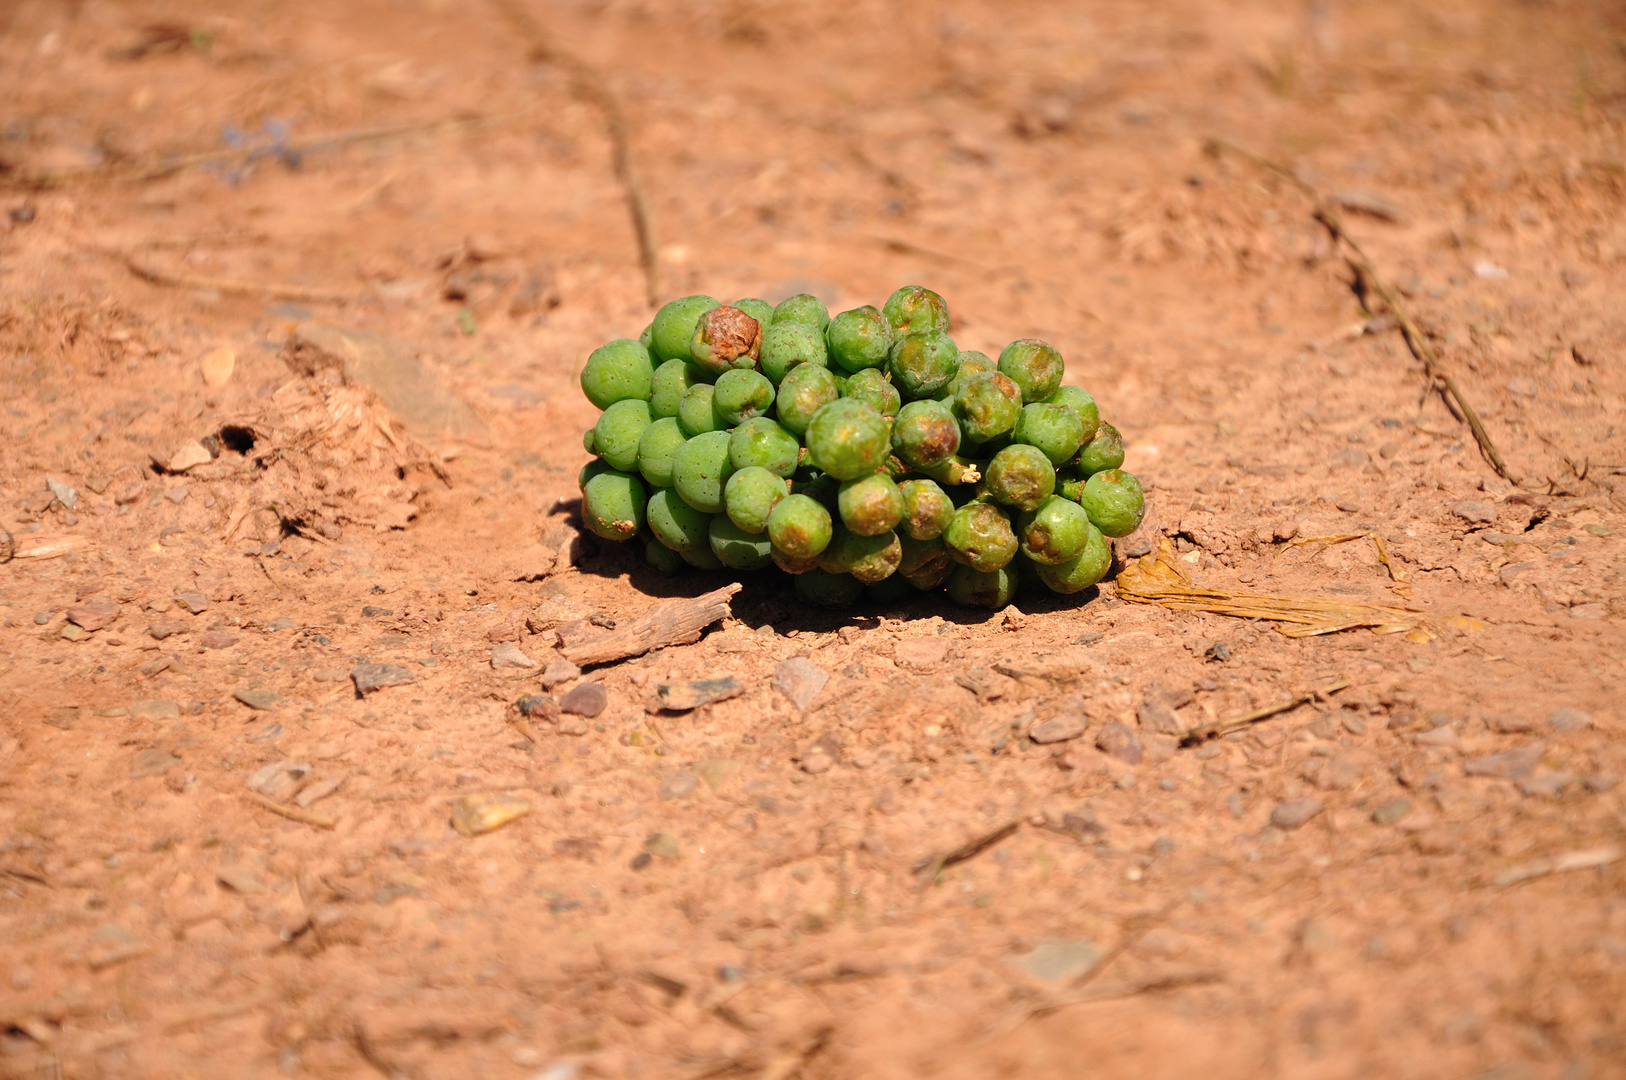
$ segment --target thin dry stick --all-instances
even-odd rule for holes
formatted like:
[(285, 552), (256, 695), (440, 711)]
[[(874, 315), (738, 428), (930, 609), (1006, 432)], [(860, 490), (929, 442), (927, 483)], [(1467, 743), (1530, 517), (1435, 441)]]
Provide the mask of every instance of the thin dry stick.
[(942, 855), (921, 861), (915, 868), (922, 878), (921, 890), (929, 887), (946, 868), (971, 859), (1013, 835), (1019, 828), (1019, 821), (1011, 821), (997, 829), (973, 839)]
[(533, 62), (557, 64), (570, 75), (574, 93), (600, 110), (612, 148), (612, 168), (623, 189), (646, 280), (647, 302), (655, 307), (660, 293), (659, 270), (649, 206), (638, 176), (625, 115), (619, 100), (599, 71), (566, 49), (527, 9), (520, 0), (490, 0), (493, 4), (530, 43), (529, 59)]
[(1315, 188), (1279, 164), (1220, 139), (1208, 139), (1205, 149), (1212, 155), (1231, 154), (1285, 179), (1311, 198), (1315, 205), (1313, 215), (1328, 231), (1335, 243), (1342, 243), (1347, 250), (1346, 259), (1374, 288), (1396, 319), (1413, 355), (1423, 363), (1431, 384), (1437, 387), (1469, 425), (1484, 456), (1498, 474), (1516, 486), (1518, 481), (1501, 456), (1472, 406), (1468, 404), (1451, 375), (1444, 370), (1436, 353), (1392, 288), (1379, 274), (1371, 260), (1345, 228), (1334, 203)]
[(331, 830), (336, 827), (337, 821), (325, 814), (301, 809), (277, 803), (260, 795), (252, 793), (244, 793), (244, 798), (255, 805), (290, 820), (326, 830)]
[(1298, 546), (1316, 543), (1325, 543), (1332, 545), (1370, 537), (1374, 541), (1379, 560), (1386, 568), (1398, 587), (1409, 588), (1412, 583), (1392, 559), (1385, 543), (1379, 534), (1371, 530), (1361, 532), (1310, 537), (1302, 537), (1291, 540), (1284, 546), (1284, 550)]
[(248, 282), (234, 279), (174, 273), (162, 270), (140, 262), (132, 255), (116, 252), (105, 252), (120, 260), (138, 278), (160, 286), (216, 291), (225, 294), (269, 297), (294, 302), (344, 303), (353, 299), (350, 295), (326, 290), (272, 283)]
[[(11, 181), (11, 186), (37, 190), (64, 187), (75, 183), (106, 182), (140, 182), (162, 179), (196, 167), (246, 161), (265, 152), (263, 148), (238, 148), (192, 154), (148, 164), (117, 163), (90, 169), (61, 172), (25, 174)], [(284, 156), (295, 156), (321, 150), (388, 140), (405, 136), (501, 125), (532, 114), (528, 112), (505, 113), (356, 130), (312, 137), (286, 144), (280, 150)]]
[(1258, 722), (1291, 710), (1301, 705), (1349, 687), (1347, 680), (1337, 680), (1309, 688), (1292, 697), (1230, 719), (1211, 722), (1191, 728), (1181, 734), (1180, 747), (1190, 747), (1235, 731), (1242, 730)]

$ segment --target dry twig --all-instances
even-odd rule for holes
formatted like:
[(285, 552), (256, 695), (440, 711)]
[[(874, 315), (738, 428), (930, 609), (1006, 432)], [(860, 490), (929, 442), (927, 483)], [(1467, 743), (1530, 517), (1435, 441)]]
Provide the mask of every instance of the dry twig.
[(337, 823), (335, 819), (325, 814), (280, 804), (258, 794), (249, 792), (242, 795), (246, 800), (261, 808), (288, 819), (326, 830), (334, 829)]
[(730, 611), (730, 600), (744, 586), (734, 583), (697, 597), (665, 602), (654, 608), (643, 618), (609, 633), (563, 648), (563, 656), (582, 667), (610, 662), (644, 654), (654, 649), (698, 641), (705, 627), (724, 618)]
[(1340, 679), (1308, 688), (1292, 697), (1227, 720), (1215, 721), (1188, 729), (1181, 735), (1179, 746), (1190, 747), (1235, 731), (1243, 730), (1261, 721), (1291, 710), (1300, 705), (1319, 699), (1348, 687), (1348, 681)]
[(1291, 540), (1284, 546), (1284, 550), (1299, 546), (1315, 543), (1337, 544), (1370, 537), (1374, 542), (1379, 560), (1386, 568), (1400, 591), (1410, 587), (1411, 582), (1391, 558), (1386, 545), (1381, 536), (1376, 531), (1368, 530), (1362, 532), (1298, 538)]
[(333, 291), (274, 283), (247, 282), (235, 279), (175, 273), (159, 269), (137, 260), (135, 256), (126, 253), (105, 252), (118, 259), (137, 277), (155, 285), (198, 290), (210, 290), (231, 295), (261, 296), (292, 302), (345, 303), (352, 299), (351, 295)]
[(1495, 886), (1504, 887), (1551, 874), (1586, 869), (1594, 869), (1609, 865), (1623, 858), (1621, 848), (1613, 844), (1599, 847), (1572, 851), (1514, 866), (1497, 875), (1492, 882)]
[(601, 113), (612, 148), (612, 167), (624, 193), (646, 280), (647, 301), (651, 307), (656, 305), (660, 292), (659, 270), (649, 206), (636, 169), (626, 117), (619, 100), (598, 70), (565, 48), (554, 35), (533, 16), (520, 0), (490, 0), (493, 4), (530, 43), (529, 59), (533, 62), (556, 64), (568, 73), (577, 96), (593, 105)]
[(1219, 139), (1209, 139), (1204, 149), (1214, 157), (1230, 154), (1285, 179), (1314, 201), (1313, 216), (1330, 234), (1335, 244), (1342, 243), (1347, 251), (1346, 260), (1374, 289), (1394, 316), (1413, 355), (1422, 362), (1431, 385), (1437, 388), (1469, 426), (1485, 458), (1500, 476), (1517, 486), (1518, 481), (1501, 456), (1472, 406), (1468, 404), (1452, 376), (1446, 372), (1432, 346), (1400, 301), (1395, 291), (1377, 271), (1373, 263), (1345, 227), (1335, 201), (1278, 163)]
[(995, 846), (1015, 833), (1019, 827), (1019, 821), (1011, 821), (997, 829), (972, 839), (944, 854), (923, 860), (915, 866), (915, 872), (922, 876), (922, 889), (930, 886), (944, 869), (970, 859)]

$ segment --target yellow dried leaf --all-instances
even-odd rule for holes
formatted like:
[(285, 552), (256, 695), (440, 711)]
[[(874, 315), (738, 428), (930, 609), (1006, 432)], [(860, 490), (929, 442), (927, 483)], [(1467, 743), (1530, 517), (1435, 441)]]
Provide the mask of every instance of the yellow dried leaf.
[(532, 808), (528, 800), (511, 794), (498, 792), (469, 794), (461, 797), (452, 803), (451, 823), (458, 832), (470, 837), (492, 831), (529, 813)]

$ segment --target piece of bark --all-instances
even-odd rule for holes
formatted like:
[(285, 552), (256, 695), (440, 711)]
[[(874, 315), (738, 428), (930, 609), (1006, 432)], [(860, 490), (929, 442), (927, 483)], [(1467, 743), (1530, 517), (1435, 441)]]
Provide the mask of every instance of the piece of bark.
[(704, 628), (730, 614), (730, 599), (743, 587), (738, 582), (694, 598), (669, 601), (657, 606), (644, 617), (608, 633), (568, 646), (562, 650), (565, 657), (579, 666), (607, 663), (643, 654), (657, 648), (692, 643), (699, 639)]

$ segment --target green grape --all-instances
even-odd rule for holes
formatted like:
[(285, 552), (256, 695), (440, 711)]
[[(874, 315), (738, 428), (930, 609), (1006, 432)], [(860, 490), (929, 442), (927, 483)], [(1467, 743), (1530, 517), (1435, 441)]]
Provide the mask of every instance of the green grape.
[(1059, 495), (1052, 495), (1033, 510), (1025, 512), (1018, 517), (1015, 530), (1020, 542), (1021, 553), (1033, 562), (1048, 565), (1057, 565), (1076, 557), (1084, 548), (1094, 527), (1082, 507)]
[(1063, 594), (1075, 593), (1094, 585), (1104, 577), (1111, 566), (1112, 554), (1110, 545), (1099, 530), (1090, 524), (1088, 539), (1079, 554), (1064, 562), (1055, 565), (1033, 564), (1036, 575), (1045, 586), (1055, 592)]
[(822, 334), (830, 321), (828, 309), (820, 299), (810, 294), (804, 293), (789, 297), (782, 301), (774, 308), (773, 323), (799, 323), (813, 326)]
[(753, 298), (743, 298), (733, 302), (730, 306), (738, 308), (757, 320), (764, 333), (773, 321), (775, 307), (764, 300)]
[(869, 404), (884, 417), (894, 417), (898, 415), (901, 403), (900, 395), (880, 370), (869, 367), (848, 377), (842, 391), (842, 397), (863, 401)]
[(921, 401), (909, 402), (898, 411), (891, 438), (893, 450), (906, 464), (918, 468), (927, 468), (938, 465), (950, 458), (959, 450), (961, 439), (960, 428), (949, 408), (939, 401)]
[(801, 448), (795, 437), (773, 420), (766, 417), (757, 417), (743, 422), (732, 432), (730, 440), (730, 460), (735, 469), (741, 469), (751, 466), (760, 466), (783, 478), (791, 477), (799, 464)]
[(1002, 351), (998, 364), (999, 371), (1011, 379), (1020, 388), (1023, 400), (1027, 402), (1041, 402), (1059, 388), (1064, 370), (1064, 362), (1059, 352), (1047, 343), (1034, 339), (1022, 339), (1011, 343)]
[(864, 598), (866, 602), (883, 608), (898, 604), (911, 596), (913, 592), (908, 581), (899, 574), (895, 574), (877, 583), (864, 586)]
[(817, 568), (796, 575), (794, 588), (797, 596), (807, 603), (826, 608), (842, 609), (853, 606), (863, 595), (863, 584), (845, 574), (833, 574)]
[(728, 517), (718, 515), (712, 518), (709, 527), (709, 540), (711, 551), (724, 566), (734, 569), (747, 571), (761, 569), (771, 562), (770, 543), (766, 537), (753, 535), (737, 527)]
[(792, 494), (780, 501), (769, 515), (767, 522), (767, 531), (773, 546), (791, 559), (800, 562), (818, 559), (830, 544), (833, 533), (833, 524), (830, 512), (816, 500), (805, 494)]
[(761, 324), (749, 314), (737, 308), (724, 305), (706, 311), (697, 322), (690, 344), (689, 355), (698, 367), (718, 375), (733, 369), (753, 369), (756, 365), (763, 333)]
[(726, 426), (716, 409), (714, 401), (715, 386), (705, 383), (698, 383), (689, 387), (680, 401), (677, 416), (681, 429), (691, 438), (700, 434), (718, 431)]
[(776, 321), (764, 333), (759, 358), (760, 370), (777, 386), (795, 367), (804, 365), (829, 366), (825, 340), (819, 328), (805, 323), (793, 321), (785, 322)]
[(917, 333), (934, 332), (949, 333), (950, 319), (946, 302), (939, 294), (920, 286), (904, 286), (895, 291), (884, 304), (883, 313), (893, 329), (895, 337)]
[(644, 429), (637, 448), (637, 462), (638, 470), (646, 481), (654, 487), (670, 487), (672, 483), (672, 467), (677, 453), (687, 439), (675, 417), (666, 417), (656, 420)]
[(582, 440), (584, 449), (590, 454), (597, 454), (595, 435), (595, 429), (589, 428), (583, 434)]
[(813, 364), (802, 364), (790, 370), (779, 384), (776, 405), (776, 412), (780, 423), (785, 429), (798, 436), (805, 434), (814, 415), (821, 407), (840, 398), (838, 380), (827, 368)]
[(894, 384), (903, 396), (912, 400), (936, 396), (953, 379), (958, 370), (959, 349), (945, 332), (931, 331), (900, 336), (894, 342), (889, 355), (889, 367)]
[(1098, 405), (1091, 394), (1079, 387), (1068, 385), (1063, 385), (1043, 401), (1047, 404), (1059, 404), (1071, 407), (1081, 420), (1084, 433), (1080, 444), (1088, 443), (1094, 436), (1100, 422)]
[(1094, 437), (1082, 447), (1076, 462), (1080, 471), (1087, 475), (1108, 470), (1121, 468), (1125, 457), (1124, 446), (1121, 435), (1114, 426), (1103, 421), (1099, 425)]
[(1020, 579), (1014, 568), (1004, 567), (989, 572), (979, 572), (968, 565), (957, 566), (948, 579), (947, 590), (951, 600), (965, 606), (974, 606), (997, 610), (1008, 605), (1016, 594)]
[(797, 559), (790, 556), (777, 547), (771, 547), (771, 557), (775, 565), (788, 574), (797, 575), (818, 569), (820, 557), (816, 556), (806, 559)]
[(764, 533), (772, 511), (788, 494), (785, 480), (766, 469), (758, 466), (747, 466), (736, 471), (729, 477), (724, 489), (724, 506), (728, 519), (739, 529), (748, 534)]
[(904, 500), (900, 488), (888, 477), (878, 473), (843, 482), (838, 490), (838, 510), (843, 523), (847, 529), (860, 536), (874, 536), (894, 529), (900, 522), (904, 509)]
[(1012, 444), (999, 451), (989, 464), (986, 481), (989, 495), (997, 501), (1024, 510), (1034, 509), (1055, 491), (1056, 471), (1044, 453), (1035, 447), (1022, 444)]
[(1024, 406), (1012, 433), (1013, 441), (1033, 446), (1043, 452), (1053, 465), (1059, 465), (1073, 458), (1083, 443), (1083, 422), (1073, 408), (1063, 404), (1034, 403)]
[(767, 377), (754, 370), (733, 369), (719, 376), (714, 388), (713, 409), (726, 426), (732, 427), (750, 419), (766, 414), (774, 402), (774, 389)]
[(685, 555), (703, 549), (709, 554), (708, 529), (711, 515), (695, 509), (687, 504), (672, 489), (662, 488), (655, 491), (647, 501), (646, 516), (648, 525), (657, 540), (672, 550)]
[(867, 305), (840, 314), (831, 319), (825, 332), (828, 354), (836, 365), (848, 372), (852, 372), (881, 367), (886, 364), (893, 341), (892, 327), (879, 310), (872, 306)]
[(961, 350), (958, 359), (958, 366), (955, 378), (936, 395), (936, 400), (952, 404), (962, 383), (968, 376), (979, 373), (997, 371), (997, 364), (983, 352), (975, 350)]
[(582, 519), (589, 530), (606, 540), (624, 541), (635, 535), (644, 525), (646, 494), (644, 484), (639, 478), (623, 472), (609, 471), (593, 477), (583, 488)]
[(677, 417), (683, 396), (693, 386), (707, 381), (690, 362), (680, 359), (673, 359), (662, 363), (653, 376), (650, 400), (651, 414), (656, 418)]
[(918, 590), (929, 591), (938, 588), (945, 582), (956, 565), (941, 538), (917, 539), (902, 533), (899, 537), (901, 556), (897, 574)]
[(681, 558), (692, 567), (700, 570), (713, 571), (724, 569), (724, 565), (710, 548), (708, 538), (705, 546), (691, 551), (679, 553)]
[(901, 546), (897, 535), (890, 530), (874, 536), (862, 536), (838, 525), (830, 544), (822, 555), (820, 566), (827, 571), (851, 574), (855, 579), (866, 584), (872, 584), (883, 580), (896, 571), (901, 561)]
[(578, 489), (584, 491), (587, 484), (592, 478), (606, 472), (613, 471), (610, 466), (601, 459), (595, 457), (587, 462), (580, 470), (578, 476)]
[(943, 532), (942, 538), (953, 559), (981, 571), (991, 571), (1007, 565), (1017, 555), (1018, 543), (1007, 516), (1000, 508), (989, 503), (973, 501), (958, 509)]
[(805, 440), (813, 462), (818, 468), (840, 480), (854, 479), (877, 470), (886, 459), (890, 442), (887, 422), (871, 406), (853, 399), (841, 399), (822, 406), (814, 415), (807, 429)]
[(729, 432), (712, 430), (690, 438), (675, 456), (673, 467), (674, 488), (681, 498), (691, 506), (705, 513), (714, 514), (722, 511), (722, 492), (733, 470), (729, 458)]
[(838, 511), (839, 488), (841, 481), (824, 473), (813, 470), (812, 477), (801, 485), (799, 493), (809, 496), (833, 513)]
[(973, 373), (962, 381), (952, 407), (967, 440), (983, 443), (1010, 432), (1021, 414), (1021, 392), (1013, 381), (998, 372)]
[(644, 540), (644, 561), (664, 576), (676, 576), (686, 564), (680, 555), (651, 536)]
[(1107, 537), (1127, 536), (1138, 528), (1144, 515), (1145, 507), (1142, 486), (1133, 474), (1117, 469), (1111, 469), (1092, 474), (1086, 483), (1080, 501), (1090, 520)]
[(654, 355), (652, 346), (653, 344), (653, 323), (647, 325), (641, 332), (637, 340), (647, 350), (649, 350), (653, 361)]
[(640, 399), (630, 399), (614, 403), (602, 413), (594, 430), (594, 443), (599, 455), (617, 471), (630, 472), (636, 470), (638, 445), (644, 431), (652, 422), (648, 403)]
[(904, 535), (916, 540), (924, 541), (938, 537), (947, 526), (956, 509), (951, 499), (936, 482), (929, 479), (915, 479), (904, 482), (900, 487), (904, 507), (901, 528)]
[(663, 362), (674, 358), (691, 359), (691, 342), (700, 318), (708, 311), (721, 305), (716, 299), (702, 295), (681, 298), (668, 303), (657, 312), (652, 324), (652, 350), (656, 358)]
[(596, 408), (602, 410), (619, 401), (648, 399), (651, 392), (654, 367), (647, 349), (636, 340), (620, 339), (601, 346), (591, 353), (581, 373), (580, 382), (583, 392)]

